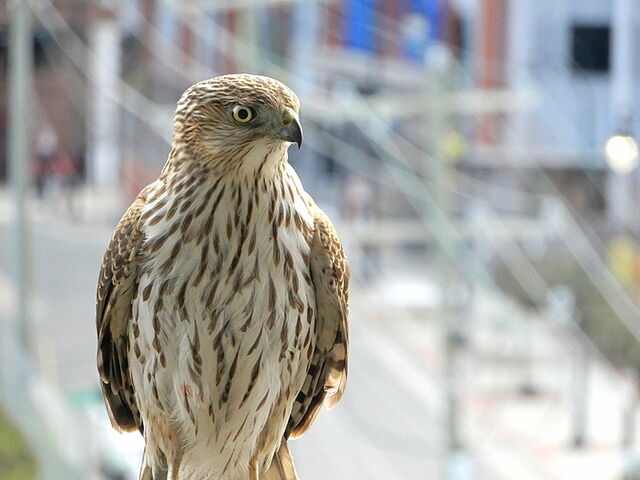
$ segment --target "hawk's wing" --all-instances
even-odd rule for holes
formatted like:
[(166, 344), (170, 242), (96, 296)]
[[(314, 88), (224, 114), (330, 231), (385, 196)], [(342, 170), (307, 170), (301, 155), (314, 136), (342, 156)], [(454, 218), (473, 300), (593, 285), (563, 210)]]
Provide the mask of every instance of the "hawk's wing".
[(140, 229), (140, 211), (145, 202), (147, 187), (129, 208), (118, 224), (103, 259), (98, 281), (96, 315), (98, 342), (97, 362), (101, 387), (110, 419), (114, 429), (129, 431), (142, 428), (138, 409), (135, 403), (133, 388), (130, 378), (128, 359), (128, 339), (127, 332), (132, 310), (132, 304), (137, 288), (137, 268), (143, 235)]
[(324, 402), (329, 409), (336, 405), (342, 396), (346, 385), (348, 344), (348, 304), (349, 270), (342, 245), (333, 226), (327, 216), (314, 204), (310, 202), (315, 222), (314, 234), (310, 254), (310, 272), (316, 296), (316, 346), (305, 382), (296, 399), (289, 422), (288, 431), (293, 438), (303, 434), (313, 422)]

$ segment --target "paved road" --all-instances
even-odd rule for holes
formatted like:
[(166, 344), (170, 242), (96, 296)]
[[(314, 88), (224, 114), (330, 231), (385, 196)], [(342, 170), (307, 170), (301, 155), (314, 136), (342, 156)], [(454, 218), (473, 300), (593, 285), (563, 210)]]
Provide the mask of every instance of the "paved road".
[[(109, 237), (108, 229), (104, 227), (84, 227), (48, 220), (32, 225), (31, 261), (33, 303), (31, 323), (29, 327), (31, 346), (35, 352), (44, 376), (56, 381), (63, 391), (83, 390), (95, 386), (95, 340), (94, 311), (95, 286), (100, 259)], [(0, 255), (0, 271), (8, 277), (16, 266), (9, 248), (2, 248)], [(12, 232), (6, 221), (0, 225), (0, 244), (9, 246), (12, 241)]]

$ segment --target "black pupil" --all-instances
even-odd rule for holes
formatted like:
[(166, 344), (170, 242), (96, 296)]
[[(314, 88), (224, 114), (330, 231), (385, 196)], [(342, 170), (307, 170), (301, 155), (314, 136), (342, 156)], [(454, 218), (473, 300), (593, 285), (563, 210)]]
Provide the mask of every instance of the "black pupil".
[(248, 109), (244, 108), (242, 108), (238, 110), (237, 115), (240, 119), (244, 120), (248, 118), (249, 117), (249, 113)]

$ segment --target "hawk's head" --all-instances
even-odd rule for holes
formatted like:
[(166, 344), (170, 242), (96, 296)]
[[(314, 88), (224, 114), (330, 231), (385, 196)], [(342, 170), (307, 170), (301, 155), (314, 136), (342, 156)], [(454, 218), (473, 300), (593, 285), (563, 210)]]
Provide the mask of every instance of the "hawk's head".
[(199, 155), (231, 153), (233, 157), (249, 149), (262, 146), (269, 148), (281, 145), (285, 147), (294, 142), (300, 147), (302, 140), (302, 131), (299, 119), (299, 102), (296, 95), (282, 83), (269, 77), (245, 74), (233, 74), (220, 76), (197, 83), (185, 91), (178, 104), (175, 119), (174, 143), (184, 144), (194, 153)]

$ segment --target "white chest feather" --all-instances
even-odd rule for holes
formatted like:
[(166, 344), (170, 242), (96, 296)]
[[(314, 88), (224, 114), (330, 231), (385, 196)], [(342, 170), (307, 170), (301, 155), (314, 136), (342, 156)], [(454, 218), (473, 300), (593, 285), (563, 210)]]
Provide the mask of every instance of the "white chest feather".
[(194, 478), (198, 478), (197, 465), (211, 478), (234, 478), (233, 464), (248, 466), (248, 456), (253, 455), (261, 434), (275, 413), (280, 417), (278, 428), (284, 430), (293, 401), (304, 380), (314, 346), (314, 318), (315, 300), (309, 272), (309, 246), (313, 222), (295, 173), (286, 165), (277, 177), (262, 175), (231, 180), (191, 181), (167, 189), (150, 202), (144, 214), (145, 251), (130, 330), (130, 351), (132, 377), (145, 426), (147, 449), (156, 448), (167, 456), (166, 450), (182, 448), (182, 455), (189, 456)]

